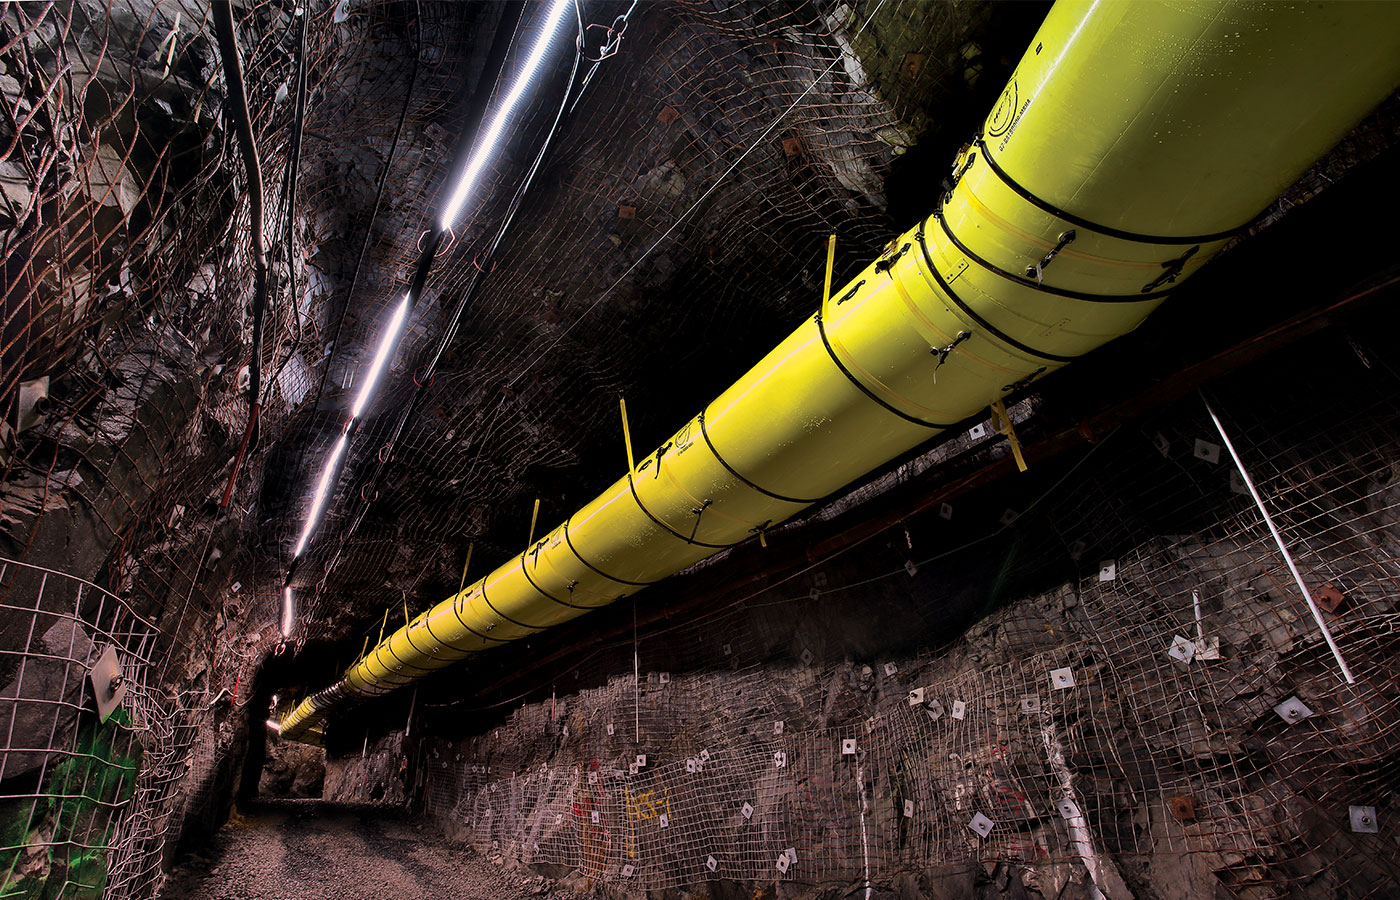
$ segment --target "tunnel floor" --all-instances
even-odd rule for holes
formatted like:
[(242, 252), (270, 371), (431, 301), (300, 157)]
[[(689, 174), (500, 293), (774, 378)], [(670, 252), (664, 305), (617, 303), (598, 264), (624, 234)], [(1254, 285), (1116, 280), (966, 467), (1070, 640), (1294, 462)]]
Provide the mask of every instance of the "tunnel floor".
[(410, 819), (395, 810), (369, 807), (349, 807), (312, 800), (259, 802), (222, 828), (208, 847), (182, 857), (176, 862), (161, 896), (163, 900), (383, 900), (387, 897), (450, 897), (456, 900), (518, 900), (553, 897), (552, 883), (530, 874), (502, 866), (468, 848), (449, 844), (431, 824)]

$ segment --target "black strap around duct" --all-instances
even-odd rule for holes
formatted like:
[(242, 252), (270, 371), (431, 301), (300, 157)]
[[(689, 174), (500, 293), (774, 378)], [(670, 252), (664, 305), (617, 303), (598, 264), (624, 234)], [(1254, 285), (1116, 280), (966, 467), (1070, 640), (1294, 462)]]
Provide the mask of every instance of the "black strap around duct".
[(399, 667), (396, 671), (400, 670), (405, 666), (418, 672), (425, 674), (429, 673), (434, 670), (423, 668), (415, 664), (407, 662), (399, 658), (392, 648), (389, 642), (382, 642), (375, 647), (374, 654), (377, 661), (387, 669), (389, 666), (385, 664), (380, 655), (381, 649), (387, 649), (391, 657), (395, 660)]
[(705, 411), (701, 411), (698, 419), (702, 436), (712, 454), (725, 470), (746, 485), (757, 492), (773, 499), (796, 504), (806, 505), (818, 502), (821, 498), (808, 499), (791, 497), (768, 490), (755, 483), (743, 475), (730, 465), (718, 451), (709, 435), (706, 428)]
[[(477, 652), (473, 649), (458, 647), (435, 634), (431, 626), (431, 618), (425, 621), (425, 626), (430, 636), (442, 646), (456, 653), (470, 653)], [(453, 603), (453, 614), (468, 631), (480, 638), (497, 642), (507, 642), (500, 639), (489, 638), (476, 632), (468, 627), (456, 611), (456, 605)]]
[(631, 495), (641, 511), (658, 526), (671, 535), (691, 545), (717, 549), (727, 549), (735, 544), (716, 544), (694, 540), (676, 531), (655, 515), (643, 504), (637, 493), (630, 472), (628, 478), (629, 487)]
[(889, 404), (873, 392), (850, 372), (838, 357), (827, 336), (821, 315), (818, 313), (814, 318), (823, 344), (828, 354), (843, 375), (864, 394), (879, 406), (904, 420), (917, 425), (934, 429), (948, 429), (954, 425), (926, 421), (910, 415)]
[(713, 501), (707, 498), (700, 506), (692, 509), (692, 512), (696, 517), (694, 525), (692, 529), (691, 537), (692, 541), (698, 532), (698, 528), (704, 512), (712, 505)]
[(965, 314), (1001, 342), (1026, 354), (1048, 361), (1067, 363), (1076, 358), (1072, 356), (1059, 356), (1024, 344), (1005, 333), (973, 310), (954, 290), (939, 272), (932, 260), (926, 241), (924, 227), (925, 223), (921, 222), (916, 235), (926, 267), (946, 296)]
[(1099, 224), (1059, 208), (1032, 193), (1003, 170), (992, 156), (980, 135), (975, 142), (991, 170), (1012, 191), (1042, 211), (1063, 220), (1108, 236), (1132, 242), (1155, 244), (1190, 244), (1207, 243), (1232, 237), (1250, 226), (1254, 220), (1237, 227), (1211, 234), (1187, 236), (1168, 236), (1137, 233)]
[(425, 656), (431, 655), (429, 651), (418, 647), (412, 637), (413, 625), (411, 622), (405, 628), (405, 639), (413, 650)]
[(489, 599), (486, 592), (486, 583), (484, 578), (481, 583), (481, 596), (491, 610), (503, 619), (517, 626), (537, 631), (547, 630), (547, 626), (537, 626), (517, 621), (507, 616), (492, 604)]
[(594, 565), (583, 557), (572, 543), (569, 533), (569, 520), (566, 519), (563, 526), (563, 532), (567, 545), (576, 558), (590, 570), (607, 579), (625, 585), (641, 587), (647, 586), (658, 582), (641, 582), (625, 580), (609, 574)]
[(531, 587), (542, 596), (551, 601), (562, 606), (575, 609), (590, 609), (591, 607), (578, 606), (559, 599), (545, 591), (537, 584), (529, 574), (528, 567), (525, 562), (525, 556), (523, 552), (521, 556), (522, 571)]
[(943, 203), (940, 198), (933, 214), (949, 241), (970, 260), (989, 272), (1028, 288), (1048, 294), (1095, 303), (1135, 303), (1164, 298), (1169, 295), (1169, 291), (1150, 293), (1141, 292), (1130, 295), (1109, 295), (1084, 292), (1047, 285), (1000, 268), (968, 248), (952, 231), (943, 215)]

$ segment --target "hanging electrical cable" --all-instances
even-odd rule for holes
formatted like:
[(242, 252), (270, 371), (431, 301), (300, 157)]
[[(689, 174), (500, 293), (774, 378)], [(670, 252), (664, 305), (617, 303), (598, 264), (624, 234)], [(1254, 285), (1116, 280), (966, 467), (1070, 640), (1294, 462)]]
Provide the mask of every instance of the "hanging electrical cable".
[(246, 175), (250, 215), (250, 237), (254, 276), (252, 308), (252, 342), (249, 367), (248, 420), (220, 505), (224, 509), (229, 504), (236, 479), (256, 429), (260, 405), (263, 328), (269, 290), (264, 235), (263, 187), (259, 155), (253, 131), (231, 0), (217, 0), (212, 9), (224, 76), (229, 97), (228, 110), (233, 120)]
[(297, 44), (297, 66), (294, 80), (295, 100), (293, 121), (287, 161), (284, 171), (281, 201), (282, 237), (286, 263), (287, 293), (292, 315), (293, 339), (263, 390), (261, 405), (265, 407), (273, 385), (277, 383), (282, 373), (300, 348), (303, 338), (300, 293), (297, 283), (297, 246), (296, 231), (299, 177), (308, 94), (307, 85), (308, 56), (307, 51), (308, 13), (300, 8), (296, 14), (299, 24)]

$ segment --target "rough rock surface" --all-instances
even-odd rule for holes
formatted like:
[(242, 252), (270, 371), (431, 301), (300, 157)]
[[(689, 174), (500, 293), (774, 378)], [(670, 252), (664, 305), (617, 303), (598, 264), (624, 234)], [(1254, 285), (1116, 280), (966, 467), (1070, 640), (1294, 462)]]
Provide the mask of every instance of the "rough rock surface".
[[(26, 664), (0, 692), (0, 733), (19, 736), (9, 745), (18, 748), (23, 746), (40, 747), (40, 741), (47, 741), (49, 746), (61, 746), (66, 742), (59, 737), (68, 733), (76, 714), (80, 688), (87, 672), (84, 662), (92, 657), (91, 643), (84, 629), (70, 619), (60, 619), (41, 636), (39, 643), (44, 655), (25, 660)], [(14, 777), (38, 768), (52, 754), (44, 752), (21, 752), (14, 750), (0, 753), (0, 779)]]
[(508, 868), (498, 856), (494, 860), (446, 843), (431, 825), (410, 822), (385, 809), (340, 807), (315, 801), (281, 801), (257, 805), (231, 821), (204, 853), (187, 857), (176, 865), (161, 895), (166, 900), (379, 900), (389, 897), (439, 897), (457, 900), (515, 900), (555, 896), (550, 880)]
[(268, 739), (267, 753), (259, 783), (259, 796), (265, 798), (315, 798), (321, 796), (325, 777), (325, 753), (322, 748), (278, 739), (270, 735)]

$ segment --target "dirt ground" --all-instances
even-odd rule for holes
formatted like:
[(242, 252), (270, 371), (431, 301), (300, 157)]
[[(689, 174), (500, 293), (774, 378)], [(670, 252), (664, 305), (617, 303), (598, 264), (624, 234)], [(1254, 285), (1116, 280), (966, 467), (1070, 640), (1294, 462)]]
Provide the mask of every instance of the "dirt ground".
[(410, 820), (390, 809), (339, 806), (313, 800), (289, 800), (262, 803), (244, 812), (219, 831), (209, 848), (177, 859), (161, 897), (165, 900), (380, 900), (391, 897), (414, 898), (436, 897), (473, 900), (534, 900), (556, 896), (551, 881), (497, 864), (468, 848), (449, 845), (430, 824)]

